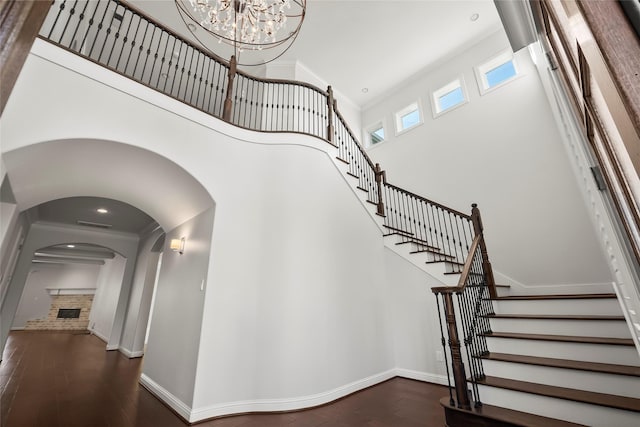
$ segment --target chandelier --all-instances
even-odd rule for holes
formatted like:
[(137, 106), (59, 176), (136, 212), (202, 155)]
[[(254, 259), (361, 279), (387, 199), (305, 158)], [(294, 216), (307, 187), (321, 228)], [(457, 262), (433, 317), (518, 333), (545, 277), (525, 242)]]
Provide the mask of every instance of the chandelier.
[[(213, 37), (219, 43), (225, 43), (232, 46), (239, 65), (255, 65), (272, 61), (282, 55), (293, 43), (298, 34), (305, 16), (306, 6), (306, 0), (174, 0), (182, 18), (193, 36), (197, 40), (207, 49), (211, 49), (210, 43), (203, 42), (200, 32), (196, 34), (196, 29), (205, 29), (205, 36)], [(261, 59), (256, 63), (240, 63), (239, 57), (241, 52), (250, 51), (261, 51), (275, 48), (273, 56), (266, 53), (257, 56)]]

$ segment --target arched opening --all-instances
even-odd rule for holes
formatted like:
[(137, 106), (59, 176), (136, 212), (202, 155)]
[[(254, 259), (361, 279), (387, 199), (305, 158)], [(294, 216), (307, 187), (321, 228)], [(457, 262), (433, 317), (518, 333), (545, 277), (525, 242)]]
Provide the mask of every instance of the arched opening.
[[(11, 327), (22, 327), (16, 321), (26, 324), (24, 308), (18, 309), (35, 263), (43, 273), (43, 264), (60, 264), (60, 259), (66, 259), (65, 265), (87, 265), (88, 251), (106, 248), (115, 255), (100, 266), (105, 283), (110, 283), (110, 292), (100, 293), (100, 286), (95, 286), (95, 299), (102, 299), (105, 310), (92, 310), (96, 318), (91, 320), (86, 328), (107, 342), (107, 350), (118, 349), (130, 358), (143, 355), (154, 283), (159, 282), (165, 286), (159, 296), (162, 301), (163, 293), (173, 293), (172, 286), (180, 286), (180, 274), (191, 269), (204, 281), (208, 270), (209, 245), (201, 245), (206, 251), (204, 264), (200, 253), (194, 266), (188, 252), (177, 265), (161, 270), (156, 278), (159, 255), (170, 244), (170, 238), (186, 238), (193, 247), (195, 239), (210, 242), (213, 224), (214, 202), (206, 189), (185, 169), (173, 162), (148, 150), (110, 141), (88, 140), (65, 140), (35, 144), (3, 154), (7, 181), (14, 199), (18, 218), (15, 222), (27, 230), (18, 237), (13, 236), (9, 226), (3, 227), (2, 244), (15, 250), (3, 254), (3, 260), (12, 256), (16, 259), (15, 267), (2, 292), (2, 341), (3, 347)], [(196, 237), (189, 234), (195, 220), (204, 216), (208, 218), (204, 228), (198, 228)], [(164, 313), (155, 318), (161, 324), (168, 315), (166, 304), (158, 306)], [(155, 347), (160, 354), (165, 346), (161, 333)], [(75, 271), (78, 267), (59, 268), (55, 271)], [(11, 246), (11, 238), (21, 242)], [(107, 265), (112, 267), (110, 273), (105, 273)], [(175, 267), (182, 271), (176, 275)]]

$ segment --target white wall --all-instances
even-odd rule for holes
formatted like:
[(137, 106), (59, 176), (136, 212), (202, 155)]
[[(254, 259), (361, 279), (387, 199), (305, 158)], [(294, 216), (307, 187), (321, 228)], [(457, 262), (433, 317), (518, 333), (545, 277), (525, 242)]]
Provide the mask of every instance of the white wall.
[(135, 270), (122, 337), (120, 345), (120, 350), (129, 357), (141, 357), (144, 352), (144, 340), (151, 307), (151, 303), (160, 251), (151, 252), (154, 246), (163, 233), (163, 229), (158, 229), (143, 238), (140, 242)]
[[(281, 399), (279, 408), (322, 403), (393, 375), (394, 365), (384, 283), (384, 248), (380, 231), (338, 171), (331, 146), (315, 138), (297, 135), (259, 134), (230, 126), (88, 63), (55, 51), (62, 56), (66, 67), (84, 67), (93, 78), (87, 78), (31, 54), (1, 120), (5, 150), (14, 150), (42, 141), (64, 140), (89, 147), (99, 144), (95, 140), (124, 142), (162, 155), (188, 171), (213, 195), (217, 206), (211, 253), (206, 275), (183, 284), (188, 289), (196, 285), (195, 294), (177, 295), (177, 308), (184, 303), (197, 314), (200, 279), (207, 277), (203, 325), (200, 338), (195, 389), (189, 390), (190, 377), (183, 376), (167, 382), (173, 368), (181, 372), (191, 359), (193, 327), (172, 330), (172, 340), (186, 340), (185, 361), (154, 368), (154, 348), (167, 349), (153, 328), (162, 322), (169, 300), (158, 294), (144, 370), (154, 391), (192, 421), (214, 413), (231, 413), (245, 410), (236, 403), (250, 400), (258, 411), (272, 399)], [(173, 342), (165, 361), (175, 360), (181, 347)], [(11, 161), (13, 151), (4, 154), (9, 173), (21, 166)], [(162, 188), (145, 188), (147, 197), (162, 197)], [(38, 118), (38, 125), (24, 126), (23, 114)], [(87, 99), (101, 100), (87, 109)], [(164, 278), (165, 286), (181, 282)], [(192, 244), (189, 238), (184, 257), (188, 256)], [(35, 106), (30, 100), (37, 94), (40, 101)], [(59, 108), (60, 99), (66, 99), (65, 109)]]
[[(214, 214), (214, 210), (210, 209), (166, 233), (165, 246), (157, 284), (154, 306), (143, 370), (143, 380), (149, 379), (162, 388), (169, 391), (181, 401), (191, 406), (193, 398), (196, 369), (202, 323), (202, 311), (205, 297), (204, 286), (207, 280)], [(169, 246), (171, 239), (179, 239), (183, 237), (187, 240), (183, 254), (172, 251)]]
[[(535, 67), (525, 49), (517, 53), (516, 58), (522, 77), (482, 96), (476, 85), (473, 68), (508, 47), (506, 37), (500, 32), (478, 43), (462, 54), (430, 70), (397, 88), (382, 101), (363, 111), (363, 122), (366, 127), (384, 118), (388, 140), (369, 149), (370, 156), (386, 170), (389, 182), (464, 212), (469, 212), (471, 203), (478, 203), (483, 216), (488, 250), (499, 281), (528, 285), (594, 285), (594, 289), (610, 288), (611, 278), (588, 215)], [(464, 79), (469, 96), (469, 103), (433, 119), (429, 98), (430, 92), (461, 75)], [(392, 114), (417, 99), (421, 101), (425, 119), (423, 124), (403, 134), (394, 136)]]
[(444, 384), (446, 384), (446, 372), (444, 368), (444, 362), (436, 360), (436, 351), (442, 351), (437, 311), (436, 300), (430, 288), (434, 283), (427, 274), (391, 250), (386, 250), (384, 257), (389, 304), (393, 328), (395, 363), (400, 376)]
[(33, 264), (29, 272), (11, 329), (20, 329), (24, 328), (28, 320), (43, 319), (47, 317), (52, 299), (47, 288), (53, 287), (63, 289), (75, 288), (96, 289), (97, 281), (100, 266), (94, 265), (70, 264)]
[(101, 266), (99, 274), (97, 278), (97, 288), (94, 297), (89, 317), (89, 329), (98, 336), (108, 343), (110, 338), (115, 320), (117, 307), (121, 292), (126, 292), (127, 288), (123, 284), (125, 267), (128, 260), (116, 253), (114, 258), (105, 260), (105, 264)]

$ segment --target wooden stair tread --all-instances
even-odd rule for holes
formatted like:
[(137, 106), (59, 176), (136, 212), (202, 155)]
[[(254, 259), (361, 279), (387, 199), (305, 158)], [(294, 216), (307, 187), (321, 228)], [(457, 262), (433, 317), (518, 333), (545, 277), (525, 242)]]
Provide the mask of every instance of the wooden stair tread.
[(528, 314), (490, 314), (482, 316), (483, 317), (501, 319), (541, 319), (548, 320), (588, 320), (623, 321), (625, 320), (624, 316), (606, 315), (550, 315)]
[(443, 262), (454, 265), (463, 266), (466, 264), (455, 261), (446, 259), (443, 259), (441, 260), (427, 261), (424, 263), (428, 264), (441, 263)]
[(496, 301), (521, 300), (540, 300), (563, 299), (600, 299), (617, 298), (614, 293), (605, 293), (601, 294), (560, 294), (552, 295), (554, 294), (544, 295), (525, 295), (503, 296), (490, 299)]
[(387, 225), (383, 225), (383, 227), (388, 229), (391, 230), (408, 235), (408, 236), (412, 236), (415, 234), (412, 232), (408, 231), (391, 226)]
[(352, 173), (353, 172), (347, 171), (346, 173), (347, 175), (357, 179), (361, 178), (357, 175)]
[(490, 333), (482, 333), (478, 335), (487, 337), (502, 338), (523, 339), (549, 341), (563, 342), (582, 343), (598, 344), (615, 345), (634, 346), (633, 340), (630, 338), (618, 338), (600, 337), (578, 336), (556, 335), (539, 334), (535, 334), (504, 332), (492, 332)]
[(425, 247), (426, 248), (408, 252), (411, 254), (426, 253), (428, 252), (443, 258), (450, 259), (455, 259), (455, 257), (451, 255), (447, 255), (440, 252), (439, 248), (430, 247), (426, 247), (425, 245), (421, 245)]
[(336, 156), (336, 159), (348, 165), (351, 163), (349, 161)]
[(440, 403), (446, 410), (460, 412), (489, 420), (491, 420), (489, 425), (514, 425), (524, 427), (580, 427), (584, 425), (533, 414), (485, 404), (478, 408), (473, 408), (469, 410), (459, 408), (450, 405), (449, 397), (444, 397), (440, 399)]
[(613, 395), (548, 385), (496, 377), (487, 376), (483, 379), (475, 381), (478, 384), (540, 395), (608, 407), (636, 412), (640, 412), (640, 399), (623, 396)]
[(477, 357), (482, 359), (534, 365), (596, 372), (640, 377), (640, 366), (633, 366), (602, 363), (581, 361), (558, 359), (542, 357), (521, 355), (514, 354), (496, 353), (491, 353)]

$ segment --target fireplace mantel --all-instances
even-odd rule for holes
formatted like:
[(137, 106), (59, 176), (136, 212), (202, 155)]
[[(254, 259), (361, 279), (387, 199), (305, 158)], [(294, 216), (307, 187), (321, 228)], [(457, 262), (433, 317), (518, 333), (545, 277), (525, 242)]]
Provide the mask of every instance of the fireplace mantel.
[(46, 288), (50, 295), (54, 296), (59, 295), (94, 295), (96, 291), (96, 288), (70, 288), (50, 287)]

